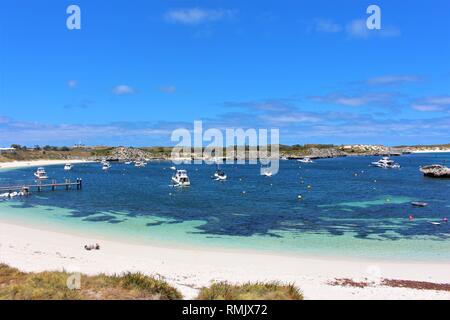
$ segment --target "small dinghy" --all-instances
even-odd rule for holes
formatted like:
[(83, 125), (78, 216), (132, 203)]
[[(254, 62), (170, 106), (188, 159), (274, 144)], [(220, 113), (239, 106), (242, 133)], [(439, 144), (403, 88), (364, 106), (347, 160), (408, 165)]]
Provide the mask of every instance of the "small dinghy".
[(428, 203), (424, 202), (411, 202), (411, 205), (418, 207), (424, 207), (428, 206)]

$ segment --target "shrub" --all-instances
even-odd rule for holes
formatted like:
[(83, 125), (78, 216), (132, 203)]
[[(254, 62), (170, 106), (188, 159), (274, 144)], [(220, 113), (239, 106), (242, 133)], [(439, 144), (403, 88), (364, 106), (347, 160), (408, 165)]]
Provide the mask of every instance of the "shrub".
[(199, 300), (303, 300), (303, 295), (299, 289), (292, 284), (284, 285), (278, 282), (274, 282), (264, 283), (260, 282), (237, 285), (230, 284), (226, 282), (213, 283), (210, 287), (205, 287), (201, 289), (197, 298)]
[(121, 275), (116, 275), (110, 276), (102, 274), (94, 276), (81, 275), (80, 281), (81, 286), (79, 290), (75, 290), (67, 288), (67, 280), (71, 274), (64, 272), (23, 273), (4, 264), (0, 264), (0, 300), (78, 300), (82, 299), (87, 300), (114, 300), (131, 299), (164, 300), (182, 299), (182, 294), (163, 280), (152, 277), (146, 276), (140, 273), (128, 273)]

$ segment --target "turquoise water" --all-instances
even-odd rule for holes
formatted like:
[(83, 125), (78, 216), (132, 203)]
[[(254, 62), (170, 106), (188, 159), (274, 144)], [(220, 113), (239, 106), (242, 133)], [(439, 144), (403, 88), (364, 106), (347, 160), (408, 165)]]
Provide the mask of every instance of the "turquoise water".
[[(32, 225), (62, 231), (133, 242), (180, 246), (252, 250), (292, 254), (419, 260), (439, 260), (450, 261), (450, 224), (433, 225), (428, 222), (442, 222), (443, 217), (450, 217), (449, 180), (437, 180), (423, 177), (418, 170), (420, 165), (435, 163), (448, 163), (450, 154), (423, 154), (405, 156), (396, 159), (403, 167), (399, 170), (385, 170), (367, 166), (375, 157), (359, 157), (317, 160), (314, 164), (301, 164), (295, 161), (280, 161), (280, 173), (270, 178), (260, 176), (258, 165), (227, 165), (223, 167), (229, 177), (229, 181), (219, 182), (210, 179), (216, 168), (205, 165), (183, 165), (190, 175), (192, 187), (184, 189), (171, 188), (170, 183), (171, 172), (169, 162), (152, 162), (145, 169), (114, 163), (109, 172), (102, 172), (100, 164), (78, 164), (70, 173), (64, 172), (63, 166), (50, 166), (46, 168), (50, 177), (58, 179), (83, 177), (83, 191), (63, 191), (35, 193), (28, 197), (0, 202), (0, 220)], [(0, 171), (0, 185), (32, 181), (33, 168)], [(426, 201), (430, 205), (425, 208), (413, 208), (410, 201)], [(408, 219), (409, 215), (416, 217), (411, 223)]]

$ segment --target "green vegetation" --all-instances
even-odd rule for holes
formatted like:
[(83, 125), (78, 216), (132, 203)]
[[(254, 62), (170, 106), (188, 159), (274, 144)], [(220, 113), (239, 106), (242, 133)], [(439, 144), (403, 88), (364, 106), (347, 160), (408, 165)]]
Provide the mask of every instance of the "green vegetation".
[(106, 157), (110, 155), (114, 149), (114, 147), (99, 147), (91, 151), (91, 155), (97, 157)]
[(127, 273), (122, 275), (108, 276), (103, 274), (94, 276), (81, 275), (80, 282), (80, 289), (77, 290), (69, 289), (67, 285), (67, 281), (71, 274), (64, 272), (25, 273), (4, 264), (0, 264), (0, 300), (73, 300), (113, 300), (134, 299), (157, 300), (170, 300), (181, 299), (182, 295), (165, 281), (144, 275), (140, 273)]
[(219, 282), (213, 284), (209, 287), (202, 288), (197, 298), (199, 300), (303, 300), (303, 295), (299, 289), (292, 284), (284, 285), (277, 282), (263, 283), (259, 282), (255, 283), (248, 283), (241, 285), (233, 285), (226, 282)]

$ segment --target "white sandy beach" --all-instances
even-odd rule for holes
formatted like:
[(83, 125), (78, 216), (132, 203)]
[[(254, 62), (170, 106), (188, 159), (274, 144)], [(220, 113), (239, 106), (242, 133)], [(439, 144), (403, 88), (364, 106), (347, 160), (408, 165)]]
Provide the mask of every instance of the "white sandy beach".
[(4, 162), (0, 162), (0, 169), (11, 169), (15, 168), (32, 167), (44, 166), (55, 165), (63, 165), (67, 163), (75, 164), (80, 163), (86, 163), (90, 161), (84, 160), (33, 160), (31, 161), (22, 161)]
[[(381, 286), (362, 288), (339, 287), (331, 286), (326, 283), (335, 278), (351, 278), (356, 280), (373, 279), (379, 276), (391, 279), (426, 281), (440, 283), (450, 283), (450, 265), (445, 263), (417, 263), (378, 261), (362, 261), (332, 258), (328, 259), (231, 251), (186, 249), (130, 244), (83, 237), (0, 222), (0, 261), (25, 271), (64, 270), (71, 272), (80, 272), (88, 274), (105, 273), (109, 274), (130, 271), (140, 271), (150, 275), (160, 275), (181, 291), (186, 299), (195, 297), (199, 287), (208, 285), (213, 281), (226, 280), (235, 283), (241, 283), (249, 281), (270, 281), (275, 280), (294, 283), (304, 292), (306, 299), (450, 299), (450, 292), (385, 287)], [(83, 245), (97, 242), (102, 246), (100, 251), (85, 251)]]
[(450, 153), (450, 149), (423, 149), (421, 150), (415, 150), (411, 152), (414, 153), (419, 153), (417, 154), (424, 153)]

